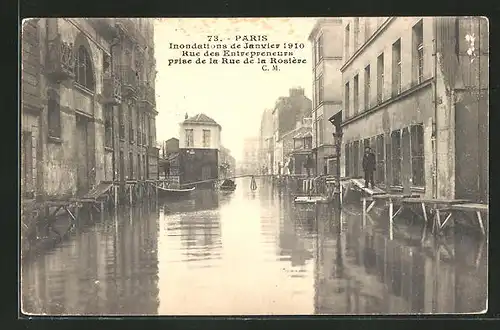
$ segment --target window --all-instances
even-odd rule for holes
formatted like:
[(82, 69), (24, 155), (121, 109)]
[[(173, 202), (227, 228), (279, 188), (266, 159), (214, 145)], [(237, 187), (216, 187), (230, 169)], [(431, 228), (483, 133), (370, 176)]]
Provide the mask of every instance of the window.
[(401, 130), (396, 130), (391, 133), (392, 155), (392, 184), (397, 186), (401, 185), (401, 165), (402, 161), (401, 156), (402, 156), (401, 147)]
[(375, 149), (377, 165), (376, 168), (376, 174), (375, 179), (377, 183), (385, 183), (385, 153), (384, 136), (385, 135), (381, 134), (376, 137), (375, 144)]
[(108, 106), (104, 108), (105, 122), (105, 147), (109, 148), (113, 148), (113, 133), (112, 129), (113, 115), (113, 107), (109, 106)]
[(380, 103), (383, 101), (384, 79), (384, 56), (382, 53), (377, 59), (377, 102)]
[(204, 148), (208, 148), (210, 147), (211, 135), (211, 131), (209, 130), (203, 130), (203, 146)]
[(148, 179), (149, 177), (149, 165), (147, 161), (146, 162), (146, 158), (144, 154), (143, 156), (144, 172), (145, 179)]
[(350, 102), (350, 94), (349, 83), (348, 81), (345, 85), (345, 89), (344, 94), (345, 103), (344, 107), (345, 107), (346, 118), (349, 118), (350, 114), (349, 112)]
[(324, 36), (320, 35), (316, 43), (317, 60), (316, 63), (322, 60), (324, 56), (323, 51), (323, 37)]
[(34, 180), (33, 175), (33, 146), (32, 133), (29, 131), (24, 131), (21, 136), (22, 144), (22, 171), (24, 172), (22, 176), (24, 193), (25, 196), (33, 192), (33, 184)]
[(324, 99), (324, 81), (323, 76), (320, 76), (318, 79), (318, 100), (319, 104), (323, 103)]
[(137, 179), (141, 179), (141, 157), (138, 153), (137, 158), (137, 164), (138, 172)]
[(149, 139), (148, 143), (149, 143), (150, 147), (152, 145), (151, 130), (151, 120), (149, 116), (147, 114), (145, 119), (146, 123), (146, 133)]
[(119, 123), (119, 136), (121, 140), (124, 140), (125, 136), (125, 116), (124, 111), (119, 111), (119, 117), (118, 115)]
[(321, 115), (318, 119), (317, 126), (318, 124), (319, 141), (319, 145), (322, 145), (324, 142), (324, 128), (323, 115)]
[(185, 131), (186, 143), (186, 147), (193, 147), (194, 143), (193, 129), (186, 129)]
[(307, 149), (311, 149), (312, 147), (312, 136), (308, 135), (310, 136), (305, 137), (304, 140), (304, 148)]
[(140, 145), (142, 144), (142, 129), (141, 125), (142, 119), (141, 121), (142, 116), (140, 112), (137, 109), (136, 114), (137, 112), (136, 121), (137, 139), (137, 144)]
[(353, 177), (359, 177), (359, 151), (360, 153), (359, 145), (359, 141), (354, 141), (353, 146)]
[(344, 150), (345, 158), (345, 176), (348, 177), (349, 177), (350, 173), (350, 144), (348, 143), (347, 142), (344, 146), (345, 152)]
[(50, 137), (57, 138), (61, 138), (61, 120), (60, 107), (56, 99), (49, 96), (48, 105), (48, 133)]
[(370, 107), (370, 97), (371, 79), (370, 66), (368, 65), (365, 69), (364, 73), (364, 77), (365, 81), (364, 82), (365, 86), (364, 87), (364, 102), (365, 110), (368, 110)]
[(421, 19), (413, 28), (413, 42), (412, 61), (413, 59), (412, 68), (413, 80), (416, 84), (420, 84), (423, 80), (424, 57), (423, 48), (423, 22)]
[(354, 90), (353, 93), (354, 93), (353, 97), (354, 115), (355, 115), (358, 113), (359, 109), (359, 80), (358, 75), (355, 75), (354, 80), (354, 87), (353, 85)]
[(134, 165), (133, 156), (132, 152), (129, 152), (129, 179), (133, 179), (134, 177)]
[(318, 77), (315, 82), (315, 105), (317, 106), (324, 102), (324, 80), (322, 75)]
[(133, 112), (132, 107), (129, 106), (128, 110), (129, 116), (129, 142), (132, 143), (134, 142), (134, 135), (133, 118)]
[(348, 60), (350, 55), (350, 28), (349, 24), (348, 24), (345, 29), (345, 34), (344, 38), (345, 42), (345, 60)]
[(424, 132), (422, 123), (417, 125), (412, 125), (410, 128), (411, 162), (412, 172), (412, 179), (413, 185), (421, 187), (425, 186), (425, 182), (424, 159), (425, 159), (424, 152)]
[(77, 53), (76, 64), (75, 81), (89, 90), (94, 91), (94, 79), (93, 75), (91, 59), (88, 52), (84, 46), (80, 46)]
[(393, 50), (392, 65), (393, 65), (392, 70), (393, 75), (392, 78), (392, 96), (396, 96), (400, 94), (401, 92), (401, 73), (402, 75), (401, 66), (401, 40), (399, 39), (393, 44), (392, 49)]

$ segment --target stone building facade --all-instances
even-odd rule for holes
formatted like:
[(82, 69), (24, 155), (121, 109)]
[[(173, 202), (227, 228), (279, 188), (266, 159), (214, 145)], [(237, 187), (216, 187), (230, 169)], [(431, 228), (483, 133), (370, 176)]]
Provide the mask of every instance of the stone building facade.
[(377, 160), (376, 181), (383, 186), (425, 192), (425, 196), (437, 198), (464, 198), (479, 201), (488, 201), (488, 27), (486, 18), (472, 17), (385, 17), (381, 18), (359, 18), (343, 19), (344, 37), (344, 63), (342, 67), (343, 112), (342, 116), (343, 138), (342, 159), (344, 176), (361, 176), (361, 162), (364, 146), (370, 145), (375, 152)]
[(156, 148), (155, 70), (153, 21), (149, 19), (94, 19), (42, 18), (28, 20), (23, 23), (22, 90), (21, 174), (22, 192), (24, 196), (42, 199), (67, 197), (84, 194), (101, 181), (157, 178), (158, 147)]
[(309, 36), (309, 40), (312, 44), (313, 54), (312, 68), (313, 72), (313, 104), (312, 111), (313, 125), (312, 129), (313, 141), (313, 152), (316, 168), (316, 174), (326, 174), (324, 171), (325, 164), (327, 164), (327, 174), (332, 174), (334, 166), (331, 161), (335, 153), (333, 137), (333, 128), (328, 119), (341, 110), (342, 106), (341, 73), (340, 68), (342, 65), (343, 54), (341, 45), (343, 40), (342, 27), (342, 19), (338, 18), (319, 19)]

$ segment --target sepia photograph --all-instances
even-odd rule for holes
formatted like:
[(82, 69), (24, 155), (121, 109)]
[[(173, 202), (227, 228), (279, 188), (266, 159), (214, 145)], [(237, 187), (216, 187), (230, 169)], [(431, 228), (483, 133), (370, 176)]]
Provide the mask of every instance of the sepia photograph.
[(19, 317), (116, 316), (216, 316), (482, 314), (488, 311), (489, 161), (489, 22), (485, 16), (408, 17), (142, 18), (31, 18), (22, 20), (20, 68), (20, 126)]

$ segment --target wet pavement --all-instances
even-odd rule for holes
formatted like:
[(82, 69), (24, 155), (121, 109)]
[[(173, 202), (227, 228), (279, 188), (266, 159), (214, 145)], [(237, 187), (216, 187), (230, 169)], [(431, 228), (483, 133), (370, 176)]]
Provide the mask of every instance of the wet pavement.
[(107, 215), (96, 224), (80, 228), (68, 239), (56, 247), (25, 263), (22, 270), (22, 303), (24, 313), (59, 315), (133, 315), (352, 314), (437, 313), (467, 313), (485, 311), (487, 298), (487, 246), (482, 240), (472, 235), (455, 232), (438, 239), (424, 233), (422, 221), (408, 218), (397, 220), (391, 241), (382, 217), (363, 221), (360, 209), (353, 206), (345, 207), (340, 215), (328, 206), (294, 206), (290, 197), (264, 181), (257, 181), (258, 190), (250, 191), (250, 180), (242, 179), (234, 193), (196, 191), (190, 200), (145, 205), (121, 210), (116, 214)]

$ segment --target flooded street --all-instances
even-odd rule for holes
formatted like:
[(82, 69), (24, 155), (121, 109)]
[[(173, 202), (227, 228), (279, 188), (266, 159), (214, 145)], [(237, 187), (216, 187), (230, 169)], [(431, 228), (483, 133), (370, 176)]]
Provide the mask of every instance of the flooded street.
[(250, 191), (250, 180), (237, 180), (238, 187), (234, 193), (196, 191), (190, 200), (147, 205), (123, 210), (105, 217), (93, 225), (77, 229), (69, 239), (25, 264), (22, 273), (23, 312), (37, 314), (93, 315), (128, 314), (156, 315), (265, 314), (358, 314), (401, 313), (450, 313), (481, 312), (487, 307), (487, 245), (478, 238), (457, 233), (438, 239), (430, 235), (423, 238), (422, 221), (396, 220), (393, 240), (389, 239), (383, 218), (363, 224), (360, 207), (346, 206), (339, 220), (329, 206), (294, 206), (291, 197), (263, 181), (257, 181), (258, 190)]

